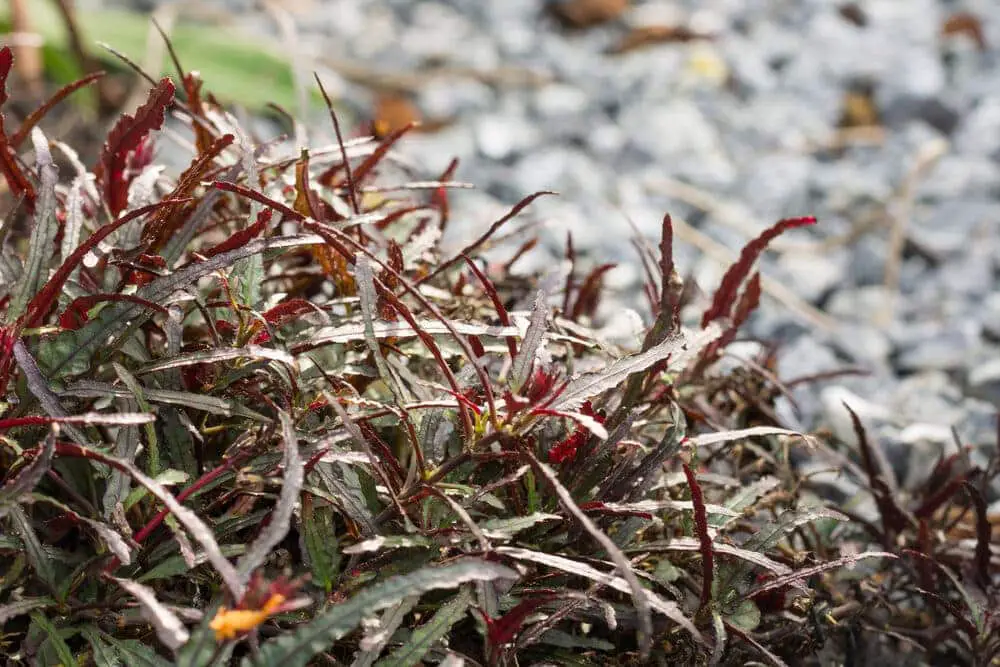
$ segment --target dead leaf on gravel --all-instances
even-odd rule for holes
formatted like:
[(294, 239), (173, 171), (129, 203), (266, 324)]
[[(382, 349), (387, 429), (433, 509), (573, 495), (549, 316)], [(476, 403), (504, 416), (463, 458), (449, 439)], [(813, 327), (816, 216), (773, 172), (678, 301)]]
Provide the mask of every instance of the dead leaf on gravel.
[(424, 119), (416, 105), (409, 97), (395, 93), (381, 93), (376, 101), (372, 124), (372, 133), (377, 138), (383, 138), (413, 123), (417, 124), (413, 131), (422, 132), (433, 132), (451, 123), (451, 119)]
[(566, 25), (577, 28), (586, 28), (616, 19), (626, 10), (629, 4), (629, 0), (566, 0), (568, 1), (549, 3), (549, 10)]
[(619, 54), (654, 45), (668, 43), (686, 43), (698, 40), (709, 40), (714, 39), (712, 35), (695, 31), (685, 26), (651, 25), (634, 28), (630, 31), (616, 44), (609, 49), (609, 53)]
[(988, 47), (985, 37), (981, 21), (978, 17), (971, 13), (965, 12), (960, 12), (952, 15), (947, 18), (942, 25), (941, 30), (941, 34), (943, 37), (963, 35), (972, 40), (980, 51), (986, 51)]

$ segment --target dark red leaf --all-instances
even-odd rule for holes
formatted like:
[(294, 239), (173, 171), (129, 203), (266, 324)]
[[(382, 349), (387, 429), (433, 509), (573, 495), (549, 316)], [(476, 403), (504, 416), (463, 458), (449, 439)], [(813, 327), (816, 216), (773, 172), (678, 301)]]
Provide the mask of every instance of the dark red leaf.
[[(379, 278), (388, 290), (396, 291), (400, 283), (396, 277), (404, 272), (404, 261), (401, 247), (394, 239), (390, 239), (387, 250), (388, 260), (388, 267), (380, 272)], [(395, 321), (397, 317), (393, 307), (380, 295), (377, 299), (377, 308), (381, 319), (388, 321)]]
[(386, 229), (395, 222), (404, 216), (419, 210), (426, 209), (426, 206), (408, 206), (396, 209), (391, 212), (374, 224), (377, 229), (381, 231)]
[(694, 519), (697, 536), (699, 540), (702, 559), (702, 573), (703, 579), (700, 603), (703, 609), (711, 604), (714, 573), (714, 550), (712, 540), (708, 528), (707, 515), (703, 493), (694, 473), (688, 463), (683, 463), (682, 467), (691, 492), (692, 503), (694, 510)]
[(538, 245), (538, 238), (534, 237), (529, 239), (519, 247), (508, 261), (504, 264), (503, 269), (504, 272), (510, 272), (513, 265), (528, 252)]
[[(345, 172), (345, 181), (347, 185), (349, 200), (354, 214), (358, 215), (361, 210), (359, 203), (358, 182), (353, 173), (344, 142), (340, 123), (330, 98), (318, 74), (314, 72), (314, 78), (326, 104), (335, 133), (342, 160), (342, 165)], [(321, 183), (326, 184), (322, 179)]]
[(265, 230), (273, 215), (273, 209), (265, 208), (260, 211), (255, 222), (250, 226), (236, 232), (224, 241), (203, 253), (208, 258), (243, 246), (252, 239), (257, 237)]
[(721, 336), (709, 344), (702, 353), (698, 364), (702, 367), (715, 361), (723, 350), (734, 340), (739, 330), (759, 304), (761, 289), (760, 272), (755, 272), (748, 283), (738, 303), (730, 325)]
[[(300, 298), (293, 298), (280, 303), (262, 314), (268, 324), (275, 327), (280, 327), (306, 313), (313, 312), (317, 309), (310, 302)], [(269, 335), (267, 331), (261, 331), (253, 338), (253, 343), (260, 344), (269, 341)], [(260, 323), (255, 321), (253, 331), (260, 329)]]
[[(431, 199), (431, 204), (438, 209), (440, 216), (440, 227), (443, 233), (448, 224), (450, 215), (450, 207), (448, 195), (448, 188), (442, 186), (434, 190)], [(454, 157), (443, 173), (439, 176), (438, 181), (444, 183), (453, 179), (459, 163), (458, 159)]]
[(117, 216), (127, 205), (128, 184), (125, 171), (127, 157), (130, 152), (137, 150), (150, 132), (160, 129), (165, 119), (165, 110), (173, 102), (175, 88), (173, 82), (168, 78), (163, 78), (150, 92), (146, 102), (136, 111), (134, 116), (123, 114), (109, 133), (94, 171), (97, 181), (102, 184), (105, 200), (113, 215)]
[(512, 641), (525, 621), (538, 607), (555, 598), (552, 594), (524, 599), (518, 604), (501, 617), (497, 619), (491, 619), (482, 613), (488, 629), (488, 638), (492, 649), (495, 650)]
[(737, 262), (732, 265), (725, 274), (709, 308), (705, 312), (702, 319), (703, 328), (714, 320), (729, 317), (740, 285), (747, 276), (758, 257), (772, 240), (787, 230), (816, 223), (816, 217), (806, 217), (785, 219), (778, 222), (751, 241), (744, 247)]
[[(858, 416), (851, 407), (844, 403), (844, 407), (848, 410), (858, 442), (864, 468), (869, 478), (869, 485), (881, 517), (883, 530), (882, 541), (887, 551), (893, 547), (893, 536), (899, 532), (907, 523), (906, 516), (885, 480), (885, 474), (882, 469), (880, 461), (876, 456), (868, 439), (866, 431)], [(925, 505), (934, 501), (935, 506), (944, 500), (938, 502), (932, 498)], [(952, 491), (945, 498), (951, 495)]]
[[(33, 211), (36, 197), (34, 187), (21, 168), (14, 153), (15, 144), (9, 141), (4, 124), (4, 115), (0, 111), (0, 167), (8, 184), (10, 190), (14, 197), (23, 197), (29, 213)], [(6, 82), (13, 64), (13, 55), (11, 49), (5, 45), (0, 50), (0, 109), (7, 100)]]
[(977, 582), (985, 591), (991, 586), (990, 568), (991, 556), (990, 552), (991, 536), (992, 529), (989, 521), (987, 504), (980, 490), (966, 481), (964, 486), (972, 502), (975, 512), (977, 541), (975, 553), (975, 573)]
[[(208, 149), (198, 155), (180, 177), (173, 191), (167, 198), (177, 199), (191, 196), (213, 166), (215, 160), (222, 151), (234, 142), (234, 135), (227, 134), (214, 141)], [(142, 229), (142, 240), (147, 243), (151, 251), (157, 252), (183, 224), (187, 217), (187, 211), (193, 204), (174, 207), (166, 207), (159, 210)]]
[[(187, 99), (188, 107), (197, 118), (205, 118), (204, 106), (201, 97), (201, 90), (203, 83), (196, 72), (182, 74), (182, 83)], [(202, 154), (211, 150), (212, 142), (212, 136), (204, 125), (196, 120), (192, 124), (195, 135), (197, 152)]]
[(679, 325), (679, 316), (681, 293), (683, 286), (677, 276), (673, 256), (673, 236), (672, 219), (668, 213), (662, 221), (660, 249), (661, 254), (660, 265), (661, 281), (659, 311), (669, 315), (675, 327)]
[[(511, 321), (508, 313), (499, 296), (493, 283), (475, 264), (468, 256), (464, 255), (462, 257), (480, 282), (498, 315), (500, 322), (503, 326), (511, 326)], [(513, 360), (517, 355), (517, 346), (515, 341), (515, 337), (511, 336), (505, 339), (511, 359)]]
[(592, 316), (598, 306), (603, 275), (608, 271), (615, 268), (616, 264), (609, 263), (600, 265), (591, 271), (581, 286), (574, 304), (569, 315), (570, 319), (575, 321), (580, 317), (584, 315)]
[(140, 253), (136, 258), (128, 263), (128, 270), (123, 273), (127, 284), (138, 286), (140, 287), (150, 283), (165, 272), (166, 268), (166, 262), (164, 258), (158, 255), (152, 255), (145, 253)]

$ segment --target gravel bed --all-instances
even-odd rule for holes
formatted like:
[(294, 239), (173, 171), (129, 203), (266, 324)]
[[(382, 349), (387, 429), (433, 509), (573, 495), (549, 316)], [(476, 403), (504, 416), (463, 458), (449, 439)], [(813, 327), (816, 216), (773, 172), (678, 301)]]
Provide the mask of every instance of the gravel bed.
[[(562, 256), (567, 231), (588, 262), (618, 261), (608, 280), (618, 297), (604, 306), (603, 316), (627, 332), (640, 274), (630, 223), (653, 239), (667, 210), (678, 220), (677, 256), (680, 267), (700, 285), (713, 290), (724, 267), (714, 253), (734, 254), (747, 240), (780, 217), (816, 215), (820, 223), (782, 238), (760, 264), (771, 283), (747, 336), (780, 343), (779, 374), (787, 380), (857, 366), (869, 374), (836, 377), (817, 384), (796, 384), (780, 410), (789, 423), (806, 429), (826, 425), (847, 442), (854, 438), (842, 401), (850, 403), (884, 444), (901, 484), (911, 483), (959, 442), (975, 445), (972, 461), (983, 466), (996, 441), (1000, 370), (1000, 5), (988, 0), (872, 0), (856, 4), (827, 1), (689, 0), (588, 3), (626, 9), (613, 20), (583, 29), (568, 29), (545, 10), (542, 0), (317, 0), (282, 3), (301, 64), (319, 69), (337, 97), (368, 104), (373, 91), (352, 81), (345, 61), (398, 74), (424, 120), (445, 122), (442, 128), (409, 138), (402, 150), (435, 173), (459, 157), (458, 179), (476, 183), (478, 190), (454, 195), (455, 242), (480, 230), (523, 195), (545, 188), (562, 195), (537, 201), (526, 215), (543, 223), (542, 250), (520, 264), (526, 270), (543, 266)], [(252, 2), (215, 2), (234, 27), (288, 42), (274, 16)], [(679, 27), (695, 38), (611, 53), (627, 34), (648, 26)]]

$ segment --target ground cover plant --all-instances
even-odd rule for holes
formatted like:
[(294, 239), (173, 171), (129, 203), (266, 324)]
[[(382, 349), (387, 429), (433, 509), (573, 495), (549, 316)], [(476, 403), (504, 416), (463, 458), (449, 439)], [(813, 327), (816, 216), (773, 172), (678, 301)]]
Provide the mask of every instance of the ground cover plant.
[[(658, 247), (636, 239), (649, 305), (650, 323), (631, 349), (605, 340), (593, 322), (608, 265), (586, 268), (567, 241), (566, 262), (544, 276), (524, 277), (512, 269), (531, 241), (510, 248), (509, 261), (483, 262), (484, 251), (506, 237), (525, 240), (523, 214), (541, 193), (531, 194), (456, 254), (442, 250), (457, 164), (430, 182), (393, 159), (392, 148), (409, 127), (379, 139), (345, 137), (333, 112), (337, 144), (287, 155), (252, 138), (178, 62), (175, 78), (147, 78), (147, 102), (112, 125), (99, 156), (89, 163), (44, 131), (48, 102), (26, 117), (0, 124), (0, 164), (8, 191), (0, 260), (0, 555), (0, 652), (10, 664), (114, 665), (725, 664), (857, 664), (882, 655), (918, 663), (995, 665), (1000, 653), (998, 562), (986, 509), (987, 489), (1000, 464), (981, 470), (967, 464), (963, 451), (942, 460), (918, 492), (902, 492), (857, 418), (858, 451), (780, 426), (771, 406), (782, 391), (771, 356), (735, 364), (725, 351), (761, 298), (756, 260), (774, 237), (815, 219), (784, 219), (747, 245), (695, 319), (681, 318), (698, 305), (673, 264), (671, 220), (665, 216)], [(836, 506), (792, 462), (796, 450), (830, 457), (869, 488), (879, 515), (873, 520)], [(188, 121), (193, 152), (189, 168), (173, 179), (156, 162), (157, 133), (171, 112)], [(5, 86), (14, 62), (8, 48), (0, 50), (0, 82)]]

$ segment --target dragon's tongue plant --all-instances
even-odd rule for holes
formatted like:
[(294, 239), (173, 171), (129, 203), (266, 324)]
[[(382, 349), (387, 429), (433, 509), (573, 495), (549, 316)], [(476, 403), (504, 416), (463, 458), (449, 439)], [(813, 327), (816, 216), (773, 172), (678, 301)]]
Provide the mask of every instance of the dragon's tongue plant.
[[(696, 327), (681, 326), (682, 289), (672, 256), (672, 221), (665, 217), (659, 257), (644, 256), (653, 321), (639, 351), (616, 350), (590, 328), (606, 266), (577, 281), (572, 270), (560, 295), (479, 261), (480, 250), (540, 193), (529, 196), (458, 253), (446, 253), (438, 242), (447, 223), (455, 163), (439, 181), (406, 181), (391, 152), (408, 127), (383, 138), (346, 141), (330, 108), (338, 143), (289, 155), (255, 143), (188, 72), (154, 82), (144, 105), (115, 122), (92, 170), (73, 157), (70, 172), (56, 170), (55, 157), (72, 151), (42, 134), (45, 105), (12, 132), (9, 117), (0, 128), (0, 163), (13, 204), (3, 228), (0, 344), (0, 554), (0, 651), (18, 664), (278, 665), (563, 662), (604, 664), (648, 659), (670, 664), (799, 660), (817, 648), (805, 641), (853, 616), (868, 624), (863, 597), (876, 586), (832, 578), (837, 567), (894, 555), (867, 550), (846, 517), (809, 497), (784, 453), (802, 436), (761, 419), (774, 375), (719, 371), (715, 363), (760, 299), (760, 279), (751, 267), (772, 237), (813, 219), (782, 220), (747, 246)], [(883, 517), (878, 548), (915, 547), (923, 584), (937, 587), (936, 608), (951, 609), (950, 570), (935, 562), (935, 514), (949, 498), (927, 498), (912, 521), (872, 473)], [(190, 123), (196, 155), (175, 182), (155, 162), (157, 132), (169, 112)], [(979, 619), (957, 628), (975, 649), (997, 648), (976, 634)], [(991, 555), (980, 545), (974, 554), (978, 578), (989, 579)], [(13, 58), (0, 49), (0, 81), (5, 82)], [(95, 80), (91, 77), (56, 94), (56, 101)], [(949, 485), (951, 494), (973, 479), (968, 475)], [(904, 542), (914, 525), (921, 539)]]

